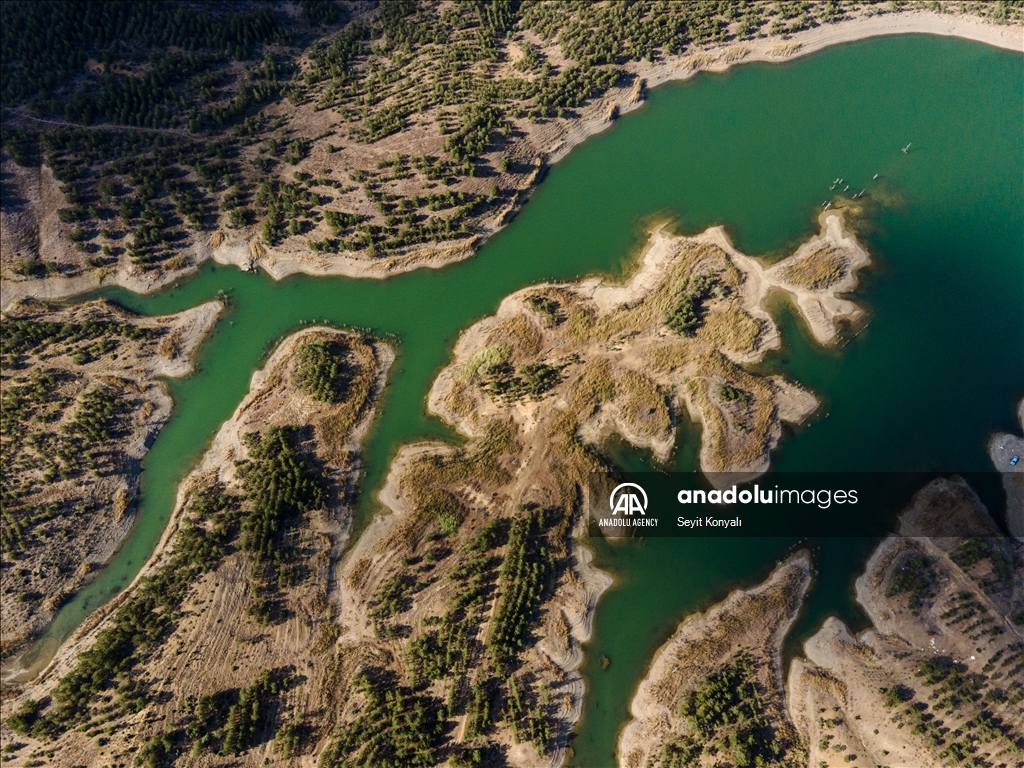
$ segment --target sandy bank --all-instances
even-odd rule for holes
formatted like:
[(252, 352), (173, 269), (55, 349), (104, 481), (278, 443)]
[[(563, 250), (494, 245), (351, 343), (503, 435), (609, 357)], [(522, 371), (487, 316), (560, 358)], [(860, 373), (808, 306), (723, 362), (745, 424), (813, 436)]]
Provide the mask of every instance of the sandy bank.
[(63, 300), (104, 287), (118, 286), (138, 294), (154, 293), (192, 275), (201, 263), (212, 256), (211, 249), (204, 243), (197, 243), (184, 250), (192, 265), (176, 271), (145, 272), (131, 265), (120, 265), (116, 271), (98, 280), (94, 274), (80, 274), (74, 277), (30, 278), (17, 278), (5, 277), (0, 283), (0, 305), (5, 311), (21, 299), (32, 298), (46, 300)]

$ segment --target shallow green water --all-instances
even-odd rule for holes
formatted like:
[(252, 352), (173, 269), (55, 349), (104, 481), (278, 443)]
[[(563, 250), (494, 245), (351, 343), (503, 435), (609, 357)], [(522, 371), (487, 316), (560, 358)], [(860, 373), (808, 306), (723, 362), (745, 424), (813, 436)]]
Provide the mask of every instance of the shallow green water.
[[(374, 281), (295, 277), (279, 282), (210, 264), (177, 288), (147, 298), (112, 289), (101, 293), (148, 315), (178, 311), (227, 291), (230, 305), (201, 351), (197, 374), (169, 384), (177, 409), (145, 460), (139, 521), (127, 544), (97, 580), (64, 607), (49, 632), (50, 643), (66, 636), (83, 617), (130, 581), (159, 538), (173, 505), (176, 487), (247, 391), (250, 374), (282, 336), (310, 321), (362, 327), (393, 338), (400, 353), (365, 452), (366, 475), (356, 525), (370, 518), (391, 457), (402, 443), (423, 438), (456, 438), (425, 413), (425, 395), (460, 331), (494, 310), (505, 295), (533, 282), (620, 270), (641, 243), (643, 222), (667, 213), (687, 232), (724, 222), (739, 248), (749, 253), (777, 252), (816, 231), (815, 217), (833, 179), (845, 176), (854, 192), (865, 186), (877, 201), (865, 239), (879, 262), (863, 285), (872, 322), (839, 351), (821, 351), (784, 305), (778, 311), (787, 346), (765, 363), (826, 396), (825, 414), (784, 439), (775, 464), (780, 470), (933, 468), (986, 469), (984, 443), (990, 431), (1014, 429), (1013, 403), (1024, 394), (1024, 221), (1020, 206), (1024, 160), (1023, 58), (958, 40), (908, 35), (842, 46), (783, 65), (752, 65), (655, 90), (644, 108), (578, 148), (552, 171), (515, 222), (468, 261), (445, 269)], [(589, 690), (571, 764), (590, 767), (613, 765), (616, 734), (628, 715), (629, 699), (653, 652), (686, 613), (721, 598), (733, 586), (762, 578), (793, 542), (778, 540), (703, 541), (660, 540), (597, 548), (598, 564), (616, 574), (616, 584), (602, 599), (584, 668)], [(871, 541), (836, 540), (818, 543), (820, 576), (797, 630), (805, 636), (830, 612), (860, 622), (849, 593)], [(692, 468), (698, 433), (689, 429), (675, 458), (678, 468)], [(593, 661), (602, 653), (613, 661), (605, 672)], [(636, 465), (642, 458), (625, 450), (622, 462)]]

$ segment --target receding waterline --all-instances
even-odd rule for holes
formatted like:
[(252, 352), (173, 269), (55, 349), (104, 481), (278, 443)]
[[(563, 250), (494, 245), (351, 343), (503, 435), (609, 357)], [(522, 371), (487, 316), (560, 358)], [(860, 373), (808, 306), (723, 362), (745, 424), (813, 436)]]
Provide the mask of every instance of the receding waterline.
[[(642, 224), (659, 212), (669, 212), (678, 230), (692, 232), (724, 222), (744, 253), (772, 252), (813, 232), (815, 214), (837, 175), (869, 182), (877, 172), (876, 196), (886, 193), (864, 236), (879, 265), (865, 285), (873, 322), (838, 354), (816, 349), (794, 316), (779, 313), (787, 346), (767, 364), (829, 399), (829, 415), (782, 441), (776, 465), (788, 469), (983, 468), (985, 434), (1012, 427), (1012, 403), (1023, 394), (1024, 360), (1006, 351), (1024, 349), (1024, 306), (1017, 289), (1024, 283), (1024, 215), (1012, 204), (1023, 192), (1024, 107), (1004, 94), (1022, 81), (1021, 56), (956, 39), (909, 36), (874, 39), (827, 50), (784, 65), (751, 65), (654, 90), (645, 109), (628, 115), (555, 166), (514, 223), (464, 263), (378, 281), (294, 277), (281, 281), (210, 264), (178, 287), (144, 298), (117, 289), (98, 292), (148, 316), (182, 310), (226, 292), (230, 304), (198, 356), (198, 371), (187, 380), (167, 382), (176, 408), (143, 463), (143, 486), (136, 527), (106, 569), (63, 608), (36, 650), (39, 665), (86, 616), (130, 583), (157, 544), (173, 508), (177, 487), (248, 390), (250, 376), (281, 337), (311, 321), (361, 328), (396, 339), (399, 355), (363, 458), (366, 471), (358, 518), (363, 522), (378, 508), (375, 498), (399, 445), (422, 439), (453, 439), (449, 429), (425, 413), (426, 394), (461, 330), (496, 308), (504, 296), (533, 282), (615, 271), (642, 241)], [(572, 763), (591, 768), (614, 764), (615, 735), (628, 715), (628, 701), (651, 653), (685, 613), (719, 596), (733, 584), (760, 578), (780, 554), (776, 546), (717, 547), (712, 540), (693, 551), (676, 542), (599, 552), (597, 561), (620, 576), (599, 609), (584, 669), (589, 691)], [(830, 553), (804, 617), (854, 613), (845, 587), (863, 563), (861, 552)], [(678, 456), (692, 463), (694, 429)], [(590, 662), (601, 654), (613, 660), (607, 671)], [(910, 139), (921, 149), (906, 156), (898, 150)]]

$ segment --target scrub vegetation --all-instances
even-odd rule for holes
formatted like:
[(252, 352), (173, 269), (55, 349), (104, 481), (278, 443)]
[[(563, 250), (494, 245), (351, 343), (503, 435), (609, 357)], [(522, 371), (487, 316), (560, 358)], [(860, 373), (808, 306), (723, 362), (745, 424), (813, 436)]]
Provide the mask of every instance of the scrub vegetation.
[[(29, 223), (6, 222), (3, 269), (21, 277), (122, 274), (146, 280), (193, 267), (186, 245), (246, 241), (287, 253), (310, 252), (327, 261), (340, 252), (367, 262), (431, 249), (457, 255), (502, 222), (536, 180), (552, 135), (566, 132), (569, 121), (607, 111), (598, 101), (613, 88), (632, 94), (643, 65), (683, 56), (694, 65), (743, 56), (743, 40), (787, 34), (853, 17), (930, 6), (928, 3), (713, 1), (679, 3), (479, 2), (454, 7), (432, 0), (402, 0), (374, 6), (327, 0), (304, 0), (296, 6), (240, 0), (219, 3), (40, 0), (13, 0), (2, 5), (2, 119), (6, 214), (29, 211)], [(946, 11), (961, 11), (1004, 22), (1021, 20), (1022, 10), (1012, 3), (947, 2)]]
[[(219, 469), (199, 469), (186, 480), (182, 506), (171, 523), (174, 534), (143, 573), (139, 582), (112, 603), (92, 643), (85, 642), (44, 695), (24, 697), (6, 716), (5, 727), (17, 735), (76, 759), (116, 749), (119, 761), (142, 765), (169, 765), (187, 759), (220, 762), (251, 759), (271, 742), (275, 753), (287, 757), (309, 751), (323, 727), (305, 707), (324, 670), (323, 653), (337, 637), (335, 606), (328, 597), (355, 470), (354, 452), (382, 381), (383, 348), (358, 335), (314, 328), (286, 342), (269, 363), (266, 378), (243, 404), (235, 438), (211, 449), (221, 461)], [(327, 402), (301, 387), (311, 359), (317, 368), (345, 370), (350, 383)], [(324, 445), (320, 438), (331, 419), (347, 427), (338, 444)], [(301, 401), (306, 420), (294, 425), (294, 402)], [(325, 433), (338, 437), (337, 425)], [(140, 729), (137, 715), (146, 712)]]
[[(24, 301), (0, 319), (0, 342), (3, 352), (0, 376), (0, 506), (3, 522), (0, 527), (2, 610), (2, 651), (5, 662), (35, 636), (65, 599), (88, 581), (90, 572), (114, 552), (129, 528), (138, 487), (139, 463), (153, 434), (168, 416), (169, 398), (155, 379), (158, 375), (184, 375), (190, 368), (188, 358), (217, 314), (204, 308), (164, 318), (141, 318), (105, 302), (93, 302), (68, 309)], [(175, 339), (174, 349), (164, 349), (169, 339)]]

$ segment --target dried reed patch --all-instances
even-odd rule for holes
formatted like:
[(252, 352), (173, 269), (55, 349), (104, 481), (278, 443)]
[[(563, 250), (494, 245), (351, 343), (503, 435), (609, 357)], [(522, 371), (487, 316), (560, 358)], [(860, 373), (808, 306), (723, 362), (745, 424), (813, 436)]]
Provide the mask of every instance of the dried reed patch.
[(649, 377), (637, 371), (626, 370), (621, 372), (616, 383), (616, 391), (615, 402), (622, 416), (627, 423), (630, 430), (643, 437), (651, 437), (665, 433), (671, 428), (671, 418), (665, 395)]
[(578, 376), (571, 386), (569, 399), (570, 409), (584, 419), (589, 416), (600, 403), (612, 400), (615, 395), (615, 386), (612, 376), (610, 362), (605, 358), (596, 358), (586, 362)]
[(793, 55), (803, 48), (802, 43), (796, 42), (790, 42), (786, 43), (782, 43), (774, 46), (768, 50), (768, 55), (774, 57), (781, 58), (785, 58)]
[(781, 276), (789, 283), (812, 290), (822, 290), (838, 283), (845, 277), (849, 269), (849, 261), (847, 257), (840, 249), (833, 247), (824, 247), (782, 269)]
[(696, 334), (698, 340), (720, 350), (738, 353), (748, 353), (755, 349), (762, 330), (762, 322), (743, 311), (737, 302), (730, 302), (724, 309), (708, 313)]
[(533, 356), (540, 352), (542, 339), (541, 332), (531, 320), (522, 314), (517, 314), (502, 321), (494, 327), (487, 336), (487, 347), (508, 347), (511, 353), (510, 357), (520, 362)]
[(740, 45), (731, 46), (724, 51), (721, 56), (721, 60), (729, 63), (741, 60), (747, 56), (750, 52), (748, 48)]

